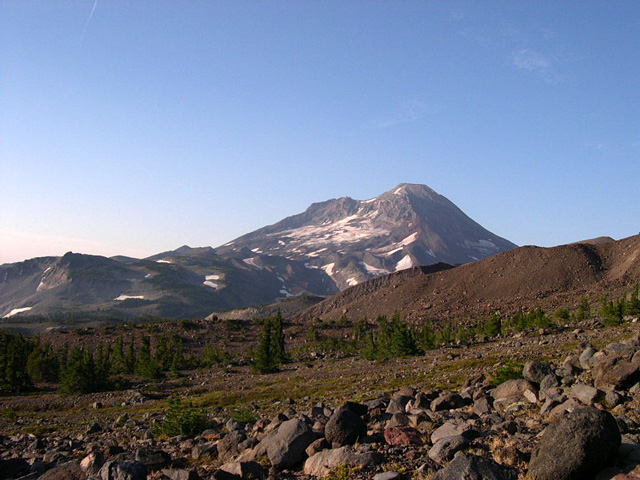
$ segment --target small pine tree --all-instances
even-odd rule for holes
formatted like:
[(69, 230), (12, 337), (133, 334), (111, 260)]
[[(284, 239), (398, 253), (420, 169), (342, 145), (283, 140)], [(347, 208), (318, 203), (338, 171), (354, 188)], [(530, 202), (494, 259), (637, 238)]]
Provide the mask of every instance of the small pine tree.
[(283, 319), (279, 308), (276, 317), (272, 319), (271, 342), (271, 354), (273, 358), (273, 362), (277, 365), (284, 363), (286, 363), (287, 359), (285, 344), (285, 338), (283, 328)]
[(428, 320), (423, 326), (421, 330), (419, 342), (421, 348), (425, 351), (434, 349), (436, 346), (436, 337), (432, 327), (431, 326)]
[(271, 319), (266, 319), (263, 324), (262, 332), (256, 352), (254, 367), (256, 371), (263, 374), (276, 372), (277, 368), (277, 365), (274, 358), (272, 349), (273, 343), (272, 336), (273, 338), (273, 328)]
[(489, 319), (484, 325), (483, 331), (486, 336), (491, 338), (496, 336), (502, 333), (502, 320), (498, 312), (494, 312)]
[(578, 321), (582, 321), (586, 319), (591, 317), (591, 308), (590, 306), (588, 296), (584, 296), (579, 306), (576, 314), (576, 318)]

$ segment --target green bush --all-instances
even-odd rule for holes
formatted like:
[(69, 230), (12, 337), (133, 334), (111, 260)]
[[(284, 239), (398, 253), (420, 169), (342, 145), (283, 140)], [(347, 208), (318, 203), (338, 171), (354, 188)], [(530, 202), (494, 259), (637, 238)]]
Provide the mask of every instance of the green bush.
[(246, 406), (240, 406), (232, 409), (230, 413), (231, 419), (242, 425), (254, 423), (258, 420), (255, 414), (251, 409)]
[(154, 434), (164, 434), (170, 437), (181, 435), (197, 436), (206, 429), (206, 412), (204, 408), (196, 409), (190, 400), (184, 405), (179, 397), (171, 397), (168, 401), (168, 408), (166, 412), (164, 421), (156, 426), (154, 430)]
[(523, 364), (512, 361), (508, 359), (503, 362), (503, 365), (499, 366), (494, 373), (493, 377), (490, 382), (492, 386), (496, 386), (506, 381), (514, 379), (518, 379), (523, 378), (522, 374), (523, 368)]

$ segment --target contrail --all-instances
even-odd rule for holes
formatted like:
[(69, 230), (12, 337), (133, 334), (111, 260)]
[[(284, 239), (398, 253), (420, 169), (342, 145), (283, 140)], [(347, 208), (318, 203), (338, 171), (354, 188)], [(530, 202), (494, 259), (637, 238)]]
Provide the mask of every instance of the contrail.
[(98, 2), (98, 0), (95, 0), (89, 16), (84, 28), (82, 35), (83, 40), (84, 39), (88, 26), (91, 21), (93, 15), (97, 6)]

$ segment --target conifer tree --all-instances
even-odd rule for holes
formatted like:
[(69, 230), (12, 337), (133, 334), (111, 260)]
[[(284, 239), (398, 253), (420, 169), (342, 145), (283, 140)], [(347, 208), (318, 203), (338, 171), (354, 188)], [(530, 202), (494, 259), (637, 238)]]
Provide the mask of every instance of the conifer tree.
[(280, 308), (278, 311), (276, 317), (272, 320), (271, 337), (271, 356), (273, 357), (273, 361), (275, 365), (286, 363), (287, 357), (285, 347), (285, 338), (283, 328), (283, 321)]
[(262, 332), (256, 352), (254, 367), (256, 371), (263, 374), (268, 373), (272, 373), (277, 370), (277, 366), (273, 356), (272, 323), (271, 319), (266, 319), (264, 322)]

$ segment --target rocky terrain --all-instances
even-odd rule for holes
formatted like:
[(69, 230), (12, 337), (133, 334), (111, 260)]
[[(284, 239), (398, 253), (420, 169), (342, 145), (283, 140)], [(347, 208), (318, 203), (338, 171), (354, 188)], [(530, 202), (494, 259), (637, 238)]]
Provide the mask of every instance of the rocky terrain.
[[(345, 197), (311, 205), (306, 211), (250, 233), (219, 247), (192, 248), (185, 246), (144, 259), (121, 257), (107, 258), (70, 252), (61, 257), (44, 257), (0, 266), (0, 318), (3, 324), (33, 332), (50, 326), (71, 325), (86, 321), (86, 317), (112, 323), (120, 319), (148, 315), (170, 318), (201, 318), (210, 314), (267, 304), (297, 296), (308, 295), (326, 297), (359, 283), (416, 266), (438, 263), (461, 264), (478, 260), (517, 247), (512, 243), (489, 232), (468, 217), (450, 201), (424, 185), (402, 184), (373, 199), (361, 201)], [(27, 322), (20, 319), (40, 316), (36, 321)]]
[[(317, 356), (313, 362), (286, 364), (278, 374), (252, 376), (245, 367), (223, 367), (187, 373), (179, 380), (137, 384), (133, 390), (64, 397), (51, 393), (1, 398), (0, 479), (9, 479), (225, 479), (285, 478), (294, 479), (517, 479), (640, 479), (640, 418), (636, 393), (640, 387), (640, 331), (634, 318), (618, 327), (605, 327), (595, 318), (574, 325), (543, 331), (530, 331), (506, 338), (442, 347), (419, 357), (372, 362), (352, 357)], [(160, 429), (170, 418), (167, 401), (170, 395), (182, 398), (182, 412), (189, 412), (188, 401), (194, 402), (193, 414), (206, 407), (204, 431), (191, 435), (168, 436)]]
[(593, 300), (607, 294), (615, 297), (631, 290), (640, 277), (640, 234), (622, 240), (602, 239), (549, 248), (529, 246), (519, 248), (479, 261), (434, 273), (434, 269), (410, 269), (350, 288), (300, 313), (295, 318), (301, 321), (319, 317), (325, 320), (337, 319), (345, 315), (353, 319), (366, 317), (373, 318), (380, 314), (391, 315), (396, 312), (418, 323), (442, 319), (477, 318), (497, 310), (507, 314), (537, 306), (552, 310), (563, 307), (574, 307), (586, 296)]

